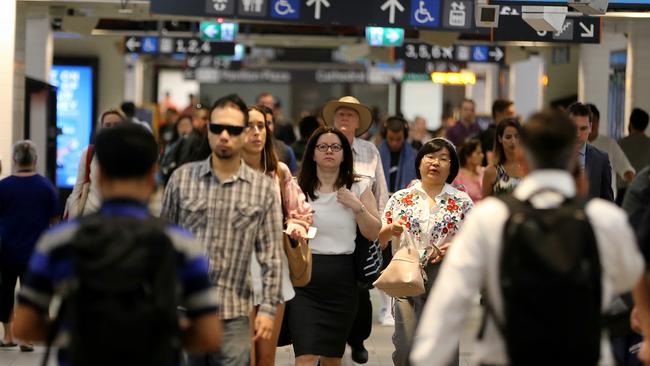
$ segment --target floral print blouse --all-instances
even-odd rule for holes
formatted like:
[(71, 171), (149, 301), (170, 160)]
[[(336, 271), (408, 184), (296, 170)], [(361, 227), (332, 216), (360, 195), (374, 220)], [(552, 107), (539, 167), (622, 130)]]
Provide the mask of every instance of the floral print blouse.
[[(405, 223), (406, 230), (404, 235), (409, 235), (415, 245), (421, 250), (426, 250), (434, 245), (438, 247), (442, 244), (449, 241), (459, 230), (469, 210), (473, 207), (473, 203), (468, 194), (455, 188), (447, 183), (440, 194), (434, 198), (436, 205), (430, 208), (428, 196), (419, 182), (410, 187), (399, 191), (389, 199), (382, 217), (382, 224), (385, 225), (401, 218)], [(398, 250), (399, 246), (393, 244), (393, 253)]]

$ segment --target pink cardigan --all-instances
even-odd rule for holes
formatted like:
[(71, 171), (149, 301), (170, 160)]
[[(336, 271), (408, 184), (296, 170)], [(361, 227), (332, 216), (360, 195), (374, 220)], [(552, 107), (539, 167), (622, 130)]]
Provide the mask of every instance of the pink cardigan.
[[(306, 197), (297, 183), (293, 178), (291, 172), (286, 164), (279, 162), (279, 167), (282, 171), (284, 179), (282, 182), (279, 182), (279, 178), (275, 172), (272, 173), (272, 178), (278, 182), (278, 187), (281, 187), (284, 197), (284, 205), (287, 212), (287, 219), (298, 219), (312, 223), (312, 209), (310, 204), (306, 201)], [(280, 199), (280, 191), (278, 188), (277, 193)]]

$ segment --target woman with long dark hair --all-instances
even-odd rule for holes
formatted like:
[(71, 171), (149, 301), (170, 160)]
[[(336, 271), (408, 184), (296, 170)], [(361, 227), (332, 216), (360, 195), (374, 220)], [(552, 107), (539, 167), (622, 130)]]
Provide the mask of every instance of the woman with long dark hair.
[(505, 118), (497, 125), (494, 149), (495, 157), (495, 165), (489, 167), (485, 170), (482, 187), (483, 193), (483, 197), (494, 195), (495, 196), (508, 195), (515, 189), (525, 174), (524, 167), (521, 166), (516, 156), (520, 138), (521, 126), (518, 120), (514, 118)]
[[(273, 145), (271, 131), (263, 110), (259, 107), (253, 106), (248, 109), (248, 124), (244, 136), (242, 155), (247, 165), (273, 179), (277, 185), (278, 200), (281, 200), (288, 232), (294, 240), (303, 240), (312, 221), (312, 213), (310, 205), (306, 201), (305, 196), (293, 178), (289, 169), (284, 163), (278, 161)], [(252, 364), (258, 366), (271, 366), (275, 364), (275, 353), (284, 314), (285, 304), (279, 304), (276, 311), (272, 338), (268, 340), (258, 339), (254, 341)], [(251, 270), (255, 304), (259, 303), (258, 298), (262, 290), (261, 269), (254, 254), (251, 263)], [(282, 293), (284, 302), (291, 300), (295, 295), (289, 276), (287, 258), (283, 256)]]
[(297, 365), (314, 365), (319, 358), (321, 366), (339, 366), (345, 350), (346, 340), (355, 318), (357, 306), (357, 293), (353, 253), (358, 226), (362, 235), (371, 241), (377, 238), (381, 225), (370, 180), (356, 177), (353, 170), (353, 157), (350, 143), (342, 132), (333, 127), (322, 127), (315, 131), (307, 143), (298, 180), (300, 187), (307, 196), (314, 210), (313, 224), (318, 230), (314, 239), (310, 241), (313, 261), (311, 282), (306, 287), (296, 288), (296, 296), (289, 304), (289, 323)]

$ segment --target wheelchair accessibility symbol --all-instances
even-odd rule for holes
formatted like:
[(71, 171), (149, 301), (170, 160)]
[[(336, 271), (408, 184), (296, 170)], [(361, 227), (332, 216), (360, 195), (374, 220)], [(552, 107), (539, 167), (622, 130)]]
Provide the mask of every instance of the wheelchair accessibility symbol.
[(276, 18), (289, 19), (299, 19), (299, 7), (300, 5), (298, 0), (274, 0), (272, 8), (271, 15)]
[(411, 20), (410, 22), (412, 26), (421, 27), (439, 27), (439, 19), (440, 5), (439, 0), (411, 0)]

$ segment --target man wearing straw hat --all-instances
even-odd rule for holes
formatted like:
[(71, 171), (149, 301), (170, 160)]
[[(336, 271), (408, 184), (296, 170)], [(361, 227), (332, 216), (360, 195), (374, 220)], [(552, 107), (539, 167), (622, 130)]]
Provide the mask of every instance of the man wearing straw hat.
[[(354, 160), (354, 170), (356, 174), (368, 177), (373, 181), (373, 193), (376, 198), (378, 210), (382, 211), (388, 199), (388, 191), (379, 152), (375, 145), (358, 137), (365, 133), (371, 126), (373, 121), (371, 111), (369, 107), (359, 102), (355, 97), (347, 96), (328, 102), (323, 108), (322, 115), (326, 124), (340, 129), (348, 139), (352, 147)], [(372, 327), (372, 307), (368, 290), (359, 288), (359, 306), (354, 325), (348, 339), (348, 343), (352, 349), (352, 360), (361, 364), (368, 362), (368, 353), (363, 344), (370, 335)]]

